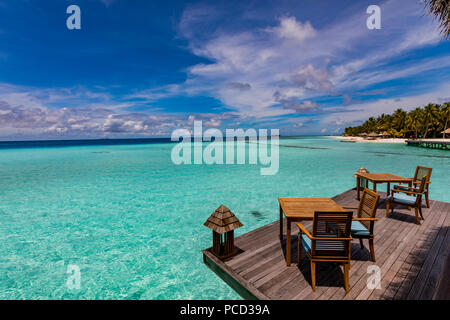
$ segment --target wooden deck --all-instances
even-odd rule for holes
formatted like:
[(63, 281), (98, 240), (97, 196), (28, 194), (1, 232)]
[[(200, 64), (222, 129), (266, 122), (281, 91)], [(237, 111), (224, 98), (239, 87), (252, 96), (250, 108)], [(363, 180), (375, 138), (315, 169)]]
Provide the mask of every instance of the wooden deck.
[[(380, 192), (382, 197), (377, 214), (378, 220), (375, 225), (375, 245), (376, 263), (371, 262), (366, 239), (362, 250), (357, 239), (352, 242), (352, 249), (350, 275), (350, 293), (346, 294), (343, 285), (343, 272), (341, 266), (331, 263), (318, 263), (316, 272), (317, 290), (313, 293), (310, 283), (310, 263), (303, 251), (301, 265), (297, 266), (297, 228), (294, 223), (291, 240), (292, 246), (292, 265), (287, 267), (285, 261), (285, 239), (279, 241), (279, 220), (236, 238), (235, 243), (240, 250), (239, 254), (225, 261), (220, 261), (207, 250), (203, 251), (204, 262), (245, 299), (311, 299), (423, 299), (444, 298), (449, 299), (449, 284), (450, 270), (446, 269), (450, 256), (450, 203), (431, 201), (430, 208), (423, 207), (425, 221), (420, 225), (415, 224), (414, 213), (399, 205), (387, 219), (385, 215), (385, 194)], [(368, 289), (367, 282), (370, 275), (367, 268), (373, 264), (381, 268), (381, 289)], [(358, 204), (355, 190), (350, 190), (333, 198), (338, 204), (346, 206), (354, 206)], [(278, 216), (279, 212), (273, 212), (274, 219)], [(311, 221), (304, 224), (310, 229)]]

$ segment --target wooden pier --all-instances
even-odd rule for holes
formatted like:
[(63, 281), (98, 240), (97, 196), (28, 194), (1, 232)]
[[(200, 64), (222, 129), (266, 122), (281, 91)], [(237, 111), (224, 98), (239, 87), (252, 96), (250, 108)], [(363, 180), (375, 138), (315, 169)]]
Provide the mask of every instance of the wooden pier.
[[(352, 241), (350, 277), (350, 292), (346, 294), (343, 285), (343, 271), (341, 265), (330, 263), (318, 263), (316, 269), (317, 290), (313, 293), (310, 281), (310, 262), (303, 251), (301, 265), (297, 266), (297, 228), (293, 226), (291, 241), (292, 247), (292, 263), (290, 267), (286, 267), (285, 254), (286, 239), (279, 240), (279, 220), (237, 237), (235, 243), (241, 253), (223, 261), (218, 259), (207, 249), (203, 251), (203, 262), (245, 299), (300, 300), (330, 299), (371, 300), (394, 299), (450, 299), (450, 203), (430, 201), (430, 208), (423, 207), (424, 219), (421, 226), (416, 224), (414, 214), (405, 207), (397, 206), (389, 216), (385, 217), (385, 199), (381, 200), (377, 213), (378, 220), (375, 225), (375, 243), (376, 263), (371, 261), (367, 240), (363, 249), (357, 240)], [(332, 198), (341, 206), (357, 206), (356, 190), (350, 190)], [(370, 289), (367, 285), (368, 278), (373, 275), (368, 267), (374, 265), (379, 266), (381, 273), (380, 289)], [(311, 229), (311, 222), (306, 222), (307, 229)], [(274, 220), (278, 217), (278, 212), (273, 212)], [(385, 193), (379, 192), (384, 199)]]
[(446, 150), (450, 150), (450, 142), (446, 141), (432, 140), (406, 140), (406, 142), (408, 146), (412, 146), (428, 148)]

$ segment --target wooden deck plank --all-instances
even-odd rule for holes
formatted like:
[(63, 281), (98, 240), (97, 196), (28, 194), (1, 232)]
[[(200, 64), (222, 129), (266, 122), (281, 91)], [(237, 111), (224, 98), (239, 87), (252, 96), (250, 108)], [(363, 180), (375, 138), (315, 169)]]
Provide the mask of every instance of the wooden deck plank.
[[(278, 220), (236, 238), (235, 243), (241, 250), (238, 255), (223, 261), (216, 259), (207, 261), (214, 264), (215, 272), (224, 277), (218, 271), (223, 270), (226, 276), (236, 282), (230, 283), (230, 279), (224, 280), (237, 291), (236, 283), (242, 285), (244, 294), (261, 299), (387, 299), (398, 298), (405, 299), (409, 293), (409, 298), (432, 299), (441, 280), (450, 249), (450, 203), (431, 201), (431, 208), (423, 208), (425, 219), (422, 225), (415, 224), (414, 212), (400, 206), (396, 207), (393, 215), (385, 218), (385, 202), (383, 199), (377, 212), (378, 220), (375, 225), (375, 245), (376, 263), (371, 262), (367, 239), (362, 250), (357, 239), (352, 242), (352, 256), (350, 272), (350, 292), (346, 295), (343, 285), (343, 271), (341, 266), (331, 263), (317, 263), (317, 285), (316, 292), (312, 291), (310, 280), (310, 263), (303, 251), (301, 264), (297, 266), (297, 227), (292, 223), (292, 265), (287, 268), (285, 260), (286, 238), (279, 240), (279, 224)], [(382, 289), (371, 290), (367, 286), (367, 267), (374, 264), (382, 269)], [(355, 190), (349, 190), (333, 198), (338, 203), (343, 206), (353, 206), (358, 203)], [(278, 212), (274, 213), (274, 218), (278, 217)], [(312, 223), (306, 222), (308, 229)]]
[[(421, 238), (419, 243), (414, 249), (414, 250), (405, 260), (404, 264), (406, 267), (399, 276), (401, 279), (395, 283), (398, 287), (397, 293), (395, 291), (393, 296), (389, 296), (387, 291), (386, 296), (387, 298), (400, 299), (405, 299), (409, 293), (417, 277), (433, 243), (435, 238), (431, 232), (436, 227), (431, 226), (421, 234)], [(435, 211), (432, 213), (436, 216), (439, 216), (441, 214), (441, 218), (440, 224), (445, 217), (443, 212), (439, 213), (442, 206), (442, 204), (438, 204), (433, 207)]]
[[(381, 270), (382, 282), (384, 273), (382, 269), (386, 269), (389, 264), (390, 259), (404, 240), (408, 235), (410, 231), (408, 227), (407, 219), (404, 215), (399, 218), (402, 220), (391, 221), (388, 233), (382, 242), (381, 250), (381, 255), (378, 255), (376, 264)], [(368, 265), (375, 265), (371, 261), (364, 263), (359, 279), (352, 288), (352, 291), (348, 294), (343, 296), (339, 295), (340, 298), (348, 300), (349, 299), (364, 299), (364, 296), (360, 296), (363, 292), (367, 292), (367, 279), (369, 275), (367, 272)]]
[(375, 290), (370, 291), (367, 289), (362, 292), (358, 298), (361, 299), (368, 299), (372, 293), (375, 295), (371, 298), (379, 299), (383, 293), (383, 289), (388, 289), (395, 275), (405, 259), (407, 259), (412, 249), (418, 246), (424, 245), (423, 241), (420, 243), (420, 238), (422, 234), (417, 232), (417, 228), (421, 228), (425, 232), (429, 230), (428, 227), (436, 222), (439, 216), (435, 215), (422, 223), (422, 225), (410, 228), (407, 234), (398, 245), (395, 251), (391, 254), (386, 262), (382, 265), (381, 270), (383, 276), (381, 283), (381, 291)]
[(426, 223), (422, 224), (427, 227), (423, 232), (419, 234), (417, 241), (411, 241), (408, 250), (404, 250), (405, 257), (402, 257), (401, 264), (399, 269), (390, 283), (387, 289), (383, 294), (385, 299), (404, 299), (406, 294), (408, 293), (415, 278), (434, 240), (431, 233), (433, 225), (441, 225), (445, 217), (440, 210), (443, 203), (433, 203), (431, 208), (433, 211), (433, 215), (429, 217), (425, 217), (427, 222), (431, 219), (432, 224)]
[(409, 299), (431, 299), (437, 285), (437, 281), (443, 267), (445, 254), (439, 255), (440, 251), (449, 252), (445, 250), (448, 246), (448, 237), (446, 242), (444, 241), (448, 232), (448, 227), (450, 219), (449, 215), (447, 215), (442, 227), (438, 231), (432, 246), (428, 253), (427, 257), (410, 290), (407, 297)]

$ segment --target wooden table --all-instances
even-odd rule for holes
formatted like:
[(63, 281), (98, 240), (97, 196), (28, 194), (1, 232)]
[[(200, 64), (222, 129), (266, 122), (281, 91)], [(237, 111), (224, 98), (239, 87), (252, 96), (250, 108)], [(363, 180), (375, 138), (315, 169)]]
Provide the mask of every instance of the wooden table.
[(339, 212), (348, 211), (329, 198), (278, 198), (280, 209), (280, 239), (283, 239), (283, 212), (287, 220), (286, 233), (286, 263), (289, 267), (291, 263), (291, 222), (300, 222), (304, 220), (313, 220), (315, 211), (322, 211)]
[(377, 184), (382, 183), (387, 183), (387, 195), (391, 194), (390, 193), (390, 183), (407, 183), (410, 188), (412, 184), (412, 178), (407, 178), (400, 176), (388, 173), (356, 173), (357, 179), (357, 199), (360, 200), (360, 179), (362, 178), (372, 182), (373, 186), (373, 191), (376, 192), (376, 188)]

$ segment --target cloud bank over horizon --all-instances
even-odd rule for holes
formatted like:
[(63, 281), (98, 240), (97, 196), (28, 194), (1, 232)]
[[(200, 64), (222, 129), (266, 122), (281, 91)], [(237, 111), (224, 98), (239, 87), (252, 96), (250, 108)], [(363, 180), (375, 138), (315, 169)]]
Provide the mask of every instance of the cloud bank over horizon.
[[(358, 124), (371, 116), (392, 112), (399, 107), (408, 110), (432, 102), (441, 103), (450, 99), (450, 43), (441, 39), (433, 18), (424, 15), (421, 1), (380, 1), (382, 20), (381, 30), (369, 30), (366, 26), (368, 1), (325, 2), (306, 4), (282, 0), (275, 8), (267, 3), (177, 3), (171, 8), (139, 1), (133, 6), (121, 0), (103, 0), (95, 3), (80, 3), (84, 17), (82, 30), (77, 33), (55, 25), (58, 6), (43, 1), (50, 19), (34, 30), (19, 27), (13, 18), (15, 14), (23, 14), (22, 7), (13, 7), (9, 0), (0, 9), (0, 18), (10, 16), (0, 27), (0, 122), (0, 139), (84, 138), (169, 136), (174, 129), (190, 127), (194, 119), (203, 121), (206, 127), (280, 128), (281, 134), (331, 134), (341, 132), (347, 126)], [(152, 14), (150, 24), (143, 21), (145, 8)], [(24, 44), (30, 52), (19, 51)], [(120, 18), (129, 24), (119, 24)]]

